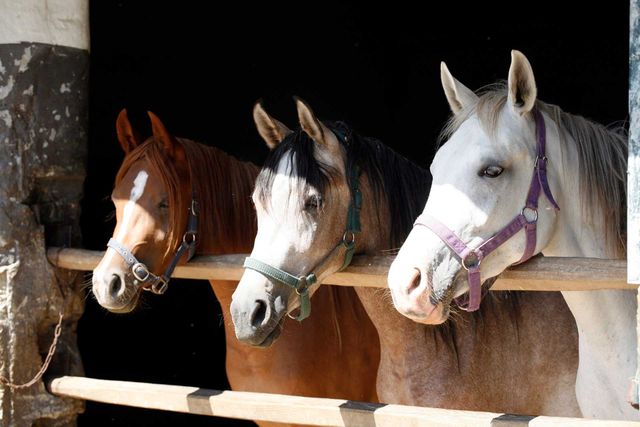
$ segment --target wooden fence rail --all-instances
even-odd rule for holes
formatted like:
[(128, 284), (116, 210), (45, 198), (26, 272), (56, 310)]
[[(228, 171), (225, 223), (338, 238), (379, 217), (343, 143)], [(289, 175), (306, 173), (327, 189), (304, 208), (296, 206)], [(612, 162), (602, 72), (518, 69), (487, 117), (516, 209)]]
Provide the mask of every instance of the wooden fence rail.
[(599, 426), (640, 426), (637, 422), (614, 421), (538, 416), (525, 416), (473, 411), (452, 410), (396, 405), (376, 404), (324, 398), (312, 398), (274, 394), (210, 390), (192, 387), (95, 379), (82, 377), (65, 376), (50, 380), (49, 389), (54, 395), (120, 405), (212, 416), (264, 421), (326, 426), (368, 426), (385, 427), (408, 426), (413, 427), (432, 426), (527, 426), (531, 427), (558, 426), (594, 427)]
[[(505, 271), (494, 285), (492, 290), (526, 290), (537, 291), (622, 289), (637, 290), (639, 286), (627, 284), (627, 261), (586, 258), (555, 258), (537, 257), (524, 264)], [(386, 287), (387, 273), (394, 256), (356, 256), (348, 268), (329, 277), (324, 283), (334, 285), (375, 287), (382, 288)], [(239, 280), (243, 273), (242, 263), (246, 255), (196, 256), (185, 266), (180, 266), (175, 270), (174, 277), (196, 279)], [(47, 254), (51, 263), (62, 268), (87, 271), (93, 270), (103, 256), (103, 252), (80, 249), (60, 248), (49, 248)]]

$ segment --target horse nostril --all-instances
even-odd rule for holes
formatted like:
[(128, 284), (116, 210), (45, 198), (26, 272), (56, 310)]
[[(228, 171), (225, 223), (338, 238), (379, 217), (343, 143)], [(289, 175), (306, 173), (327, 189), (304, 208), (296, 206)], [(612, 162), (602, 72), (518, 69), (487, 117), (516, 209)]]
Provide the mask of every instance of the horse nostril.
[(414, 290), (420, 286), (421, 278), (421, 274), (420, 270), (416, 269), (414, 269), (414, 273), (413, 278), (410, 283), (407, 289), (407, 294), (411, 294)]
[(109, 294), (112, 298), (116, 298), (119, 297), (124, 290), (124, 285), (119, 275), (115, 274), (113, 274), (111, 279), (109, 283)]
[(267, 305), (265, 301), (260, 300), (256, 300), (254, 308), (251, 317), (251, 325), (256, 328), (261, 326), (266, 316), (267, 309)]

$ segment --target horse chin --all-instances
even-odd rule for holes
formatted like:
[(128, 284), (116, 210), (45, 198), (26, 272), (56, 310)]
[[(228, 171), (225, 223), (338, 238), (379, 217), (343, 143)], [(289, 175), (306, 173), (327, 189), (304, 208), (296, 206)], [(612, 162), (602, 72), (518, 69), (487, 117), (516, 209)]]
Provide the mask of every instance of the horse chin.
[(462, 274), (457, 274), (451, 282), (442, 291), (434, 293), (438, 295), (438, 298), (433, 294), (429, 296), (429, 300), (433, 307), (433, 308), (427, 316), (420, 319), (412, 319), (415, 321), (423, 324), (432, 325), (437, 325), (445, 323), (449, 318), (451, 311), (452, 304), (455, 304), (455, 299), (461, 295), (464, 295), (466, 291), (459, 291), (464, 288), (466, 277)]
[(129, 313), (133, 311), (137, 308), (140, 297), (141, 291), (137, 290), (132, 293), (125, 296), (130, 297), (123, 302), (124, 298), (120, 299), (115, 303), (111, 304), (98, 301), (101, 306), (109, 311), (109, 312), (117, 314), (125, 314)]
[(433, 308), (426, 313), (408, 312), (402, 313), (407, 317), (415, 322), (422, 324), (429, 325), (438, 325), (444, 323), (448, 319), (449, 311), (449, 305), (439, 303), (431, 307)]
[(255, 347), (264, 348), (268, 348), (275, 343), (282, 333), (284, 320), (287, 317), (283, 315), (280, 319), (276, 326), (273, 328), (269, 334), (267, 334), (263, 341), (257, 344), (251, 344)]

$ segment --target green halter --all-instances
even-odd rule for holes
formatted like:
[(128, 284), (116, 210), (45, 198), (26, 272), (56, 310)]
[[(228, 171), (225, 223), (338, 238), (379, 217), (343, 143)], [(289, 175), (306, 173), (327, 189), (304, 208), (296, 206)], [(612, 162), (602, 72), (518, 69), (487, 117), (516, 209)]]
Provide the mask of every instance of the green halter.
[[(354, 166), (349, 174), (349, 183), (351, 195), (351, 199), (348, 210), (346, 229), (341, 240), (335, 248), (316, 266), (315, 271), (323, 264), (333, 258), (335, 252), (345, 249), (344, 261), (339, 271), (344, 269), (351, 263), (355, 250), (355, 233), (361, 232), (360, 211), (362, 204), (362, 195), (359, 186), (360, 167)], [(258, 272), (268, 278), (294, 289), (300, 300), (300, 314), (294, 319), (301, 321), (308, 317), (311, 311), (309, 287), (317, 282), (317, 276), (312, 272), (305, 276), (295, 276), (283, 270), (251, 257), (247, 257), (244, 262), (244, 267)], [(345, 145), (348, 143), (348, 138), (337, 130), (332, 130), (340, 142)]]

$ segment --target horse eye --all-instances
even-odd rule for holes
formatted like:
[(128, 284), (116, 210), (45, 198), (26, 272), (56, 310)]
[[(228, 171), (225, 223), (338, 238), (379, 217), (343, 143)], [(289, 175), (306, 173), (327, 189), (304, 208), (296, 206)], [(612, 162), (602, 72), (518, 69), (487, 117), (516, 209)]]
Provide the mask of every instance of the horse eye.
[(321, 196), (317, 195), (314, 195), (309, 197), (305, 200), (304, 211), (309, 211), (318, 210), (322, 205), (322, 200)]
[(158, 205), (158, 208), (163, 209), (168, 209), (169, 207), (168, 202), (166, 200), (162, 200)]
[(502, 174), (504, 170), (504, 168), (495, 165), (491, 165), (482, 170), (479, 175), (482, 176), (490, 178), (495, 178)]

